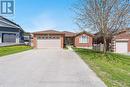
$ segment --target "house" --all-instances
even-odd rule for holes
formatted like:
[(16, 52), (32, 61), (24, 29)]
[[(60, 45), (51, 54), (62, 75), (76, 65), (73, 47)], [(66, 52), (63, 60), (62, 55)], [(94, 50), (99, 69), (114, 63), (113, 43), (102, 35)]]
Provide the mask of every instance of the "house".
[[(127, 29), (122, 29), (117, 31), (117, 32), (114, 33), (114, 35), (108, 35), (106, 39), (107, 41), (107, 51), (111, 51), (117, 53), (130, 53), (130, 28), (125, 28)], [(93, 46), (94, 50), (103, 51), (103, 46), (104, 48), (103, 42), (104, 44), (103, 37), (100, 33), (100, 32), (97, 33), (93, 36), (95, 36), (93, 42)]]
[(20, 26), (13, 22), (1, 16), (0, 17), (0, 45), (5, 44), (18, 44), (23, 43), (23, 32), (24, 32), (22, 28)]
[(74, 46), (80, 48), (87, 48), (92, 49), (93, 43), (93, 35), (87, 32), (83, 31), (84, 32), (77, 33), (75, 37), (73, 38), (75, 39), (74, 42)]
[(33, 47), (36, 48), (64, 48), (64, 38), (65, 34), (61, 32), (53, 30), (47, 30), (43, 31), (35, 32), (33, 34)]
[(24, 37), (24, 41), (25, 45), (27, 45), (31, 46), (31, 41), (32, 37), (31, 39), (31, 33), (27, 32), (24, 32), (24, 36), (22, 37)]
[(79, 33), (75, 33), (66, 31), (62, 32), (53, 30), (46, 30), (44, 31), (34, 32), (33, 35), (33, 47), (36, 48), (64, 48), (66, 44), (67, 45), (72, 45), (76, 47), (87, 48), (92, 48), (93, 35), (86, 32)]
[(63, 31), (64, 35), (65, 33), (64, 41), (64, 45), (74, 45), (74, 41), (75, 41), (74, 37), (76, 36), (76, 33), (67, 31)]
[(129, 53), (130, 51), (130, 28), (126, 29), (119, 31), (116, 35), (115, 33), (115, 37), (114, 35), (112, 42), (113, 40), (113, 51), (117, 53)]

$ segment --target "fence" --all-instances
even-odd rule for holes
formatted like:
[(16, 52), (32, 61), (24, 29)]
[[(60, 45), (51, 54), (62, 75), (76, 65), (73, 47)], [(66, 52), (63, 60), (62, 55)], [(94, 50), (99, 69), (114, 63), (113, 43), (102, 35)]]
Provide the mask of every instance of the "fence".
[(105, 44), (93, 44), (93, 49), (97, 51), (103, 51), (104, 45)]
[[(93, 49), (96, 51), (103, 51), (104, 45), (105, 44), (93, 44)], [(109, 47), (105, 48), (108, 50), (106, 51), (113, 52), (113, 45), (111, 44), (109, 44)]]

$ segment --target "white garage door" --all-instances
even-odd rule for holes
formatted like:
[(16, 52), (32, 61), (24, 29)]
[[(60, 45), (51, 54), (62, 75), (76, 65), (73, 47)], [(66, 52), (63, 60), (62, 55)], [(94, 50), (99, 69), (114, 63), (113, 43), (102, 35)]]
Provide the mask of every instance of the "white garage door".
[(123, 42), (116, 42), (116, 53), (128, 53), (128, 42), (126, 41), (127, 42), (123, 41), (125, 42), (121, 41)]
[(37, 48), (61, 48), (61, 39), (40, 39), (38, 40), (37, 41)]

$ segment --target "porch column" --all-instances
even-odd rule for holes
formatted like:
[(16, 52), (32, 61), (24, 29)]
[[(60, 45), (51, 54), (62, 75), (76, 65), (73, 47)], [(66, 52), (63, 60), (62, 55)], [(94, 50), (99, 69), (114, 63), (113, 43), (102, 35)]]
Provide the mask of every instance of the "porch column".
[(19, 44), (20, 42), (20, 38), (19, 33), (16, 33), (16, 43)]

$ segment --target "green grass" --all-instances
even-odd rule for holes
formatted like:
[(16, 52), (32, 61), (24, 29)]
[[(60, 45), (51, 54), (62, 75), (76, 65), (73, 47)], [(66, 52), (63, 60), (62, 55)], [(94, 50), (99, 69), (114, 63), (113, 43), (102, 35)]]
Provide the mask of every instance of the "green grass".
[(108, 87), (130, 87), (130, 56), (123, 55), (119, 54), (110, 53), (104, 54), (100, 52), (95, 51), (86, 49), (74, 48), (75, 52), (77, 52), (81, 57), (91, 68), (91, 69), (95, 71), (97, 75), (101, 78)]
[(0, 56), (3, 56), (16, 53), (28, 50), (32, 49), (32, 47), (28, 46), (9, 46), (7, 47), (0, 47)]

